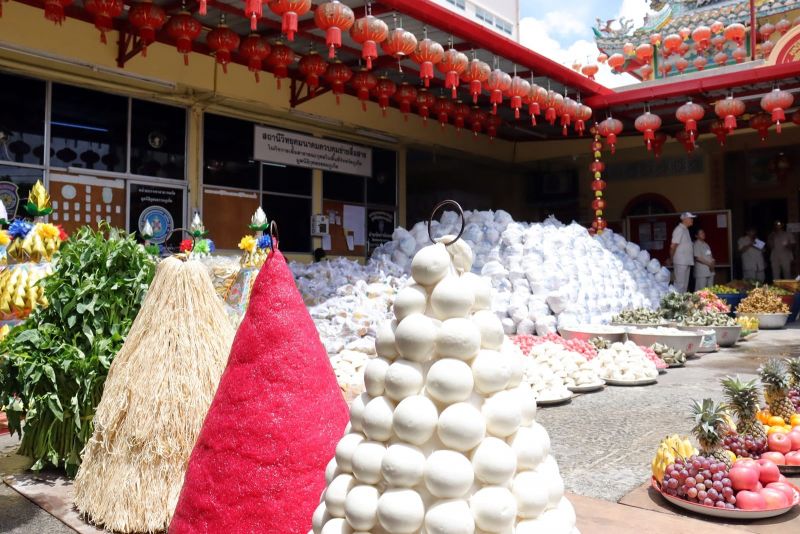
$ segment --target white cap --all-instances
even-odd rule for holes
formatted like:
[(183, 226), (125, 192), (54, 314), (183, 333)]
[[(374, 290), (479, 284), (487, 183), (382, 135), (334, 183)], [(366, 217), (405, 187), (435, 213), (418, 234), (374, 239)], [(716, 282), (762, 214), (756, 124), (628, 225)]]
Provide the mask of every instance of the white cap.
[(697, 217), (696, 215), (690, 212), (683, 212), (681, 215), (681, 220), (688, 218), (692, 218), (692, 219)]

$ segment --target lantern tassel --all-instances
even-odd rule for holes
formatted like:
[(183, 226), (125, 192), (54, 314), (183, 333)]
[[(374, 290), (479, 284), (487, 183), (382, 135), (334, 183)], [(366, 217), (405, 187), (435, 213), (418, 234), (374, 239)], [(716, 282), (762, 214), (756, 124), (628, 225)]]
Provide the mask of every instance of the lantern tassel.
[(785, 114), (783, 109), (781, 108), (776, 108), (772, 110), (772, 121), (776, 123), (778, 123), (785, 120)]
[(532, 113), (531, 114), (531, 122), (532, 126), (536, 126), (537, 124), (536, 116)]
[(259, 71), (256, 70), (254, 73), (255, 77), (256, 83), (260, 83), (260, 76)]
[(779, 119), (776, 123), (776, 130), (777, 134), (781, 134), (781, 122)]
[(189, 56), (188, 54), (184, 54), (183, 57), (185, 67), (189, 65)]
[(341, 101), (340, 95), (338, 92), (336, 95), (336, 103), (338, 107), (340, 104), (340, 99)]
[(286, 34), (288, 41), (294, 41), (295, 34), (298, 30), (298, 17), (296, 12), (289, 11), (289, 12), (284, 13), (282, 20), (282, 32)]
[(251, 13), (250, 18), (250, 27), (251, 31), (255, 31), (257, 30), (258, 18), (256, 13)]
[(727, 130), (732, 131), (736, 129), (737, 125), (737, 121), (735, 116), (733, 115), (727, 115), (724, 119), (724, 126)]
[(276, 80), (277, 90), (281, 91), (281, 78), (276, 76)]
[(583, 120), (579, 119), (580, 120), (576, 121), (575, 128), (579, 135), (583, 136), (585, 129), (585, 124)]
[(200, 16), (206, 16), (207, 14), (207, 0), (200, 0), (198, 12)]
[(520, 119), (520, 110), (517, 106), (517, 108), (515, 108), (515, 119), (518, 120)]
[(335, 48), (341, 46), (342, 42), (342, 38), (341, 29), (338, 27), (331, 27), (327, 29), (326, 36), (326, 42), (329, 48), (329, 58), (332, 59), (335, 57)]
[(366, 66), (367, 70), (372, 70), (372, 58), (377, 57), (377, 43), (372, 40), (368, 40), (363, 43), (362, 50), (362, 57), (366, 62)]

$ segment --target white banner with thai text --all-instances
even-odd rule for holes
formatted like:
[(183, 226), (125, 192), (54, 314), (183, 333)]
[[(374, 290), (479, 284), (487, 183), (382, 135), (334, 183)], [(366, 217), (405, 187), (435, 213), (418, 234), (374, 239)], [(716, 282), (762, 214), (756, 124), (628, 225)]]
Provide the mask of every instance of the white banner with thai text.
[(333, 141), (276, 129), (259, 126), (255, 126), (254, 159), (262, 162), (294, 166), (368, 177), (372, 175), (372, 150), (366, 147)]

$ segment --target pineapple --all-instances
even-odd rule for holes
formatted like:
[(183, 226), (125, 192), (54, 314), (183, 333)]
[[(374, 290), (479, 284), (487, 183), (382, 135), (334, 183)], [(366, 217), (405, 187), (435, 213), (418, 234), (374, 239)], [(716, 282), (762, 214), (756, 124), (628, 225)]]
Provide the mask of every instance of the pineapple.
[(786, 362), (789, 373), (790, 384), (791, 388), (789, 395), (795, 407), (796, 411), (800, 412), (800, 356), (797, 357), (787, 358)]
[(730, 431), (726, 418), (725, 404), (717, 403), (710, 399), (703, 399), (702, 403), (693, 401), (691, 408), (693, 421), (695, 425), (692, 431), (700, 446), (700, 454), (706, 457), (715, 459), (725, 463), (729, 468), (732, 464), (731, 458), (722, 448), (724, 436)]
[(759, 391), (755, 380), (744, 381), (737, 376), (735, 378), (728, 376), (721, 381), (728, 408), (736, 415), (737, 430), (740, 435), (756, 438), (766, 438), (766, 433), (763, 426), (756, 418), (756, 414), (759, 409)]
[(764, 392), (764, 398), (768, 405), (770, 413), (775, 416), (781, 416), (787, 423), (795, 412), (795, 408), (788, 396), (789, 392), (789, 383), (786, 366), (781, 360), (775, 359), (770, 359), (759, 368), (759, 372)]

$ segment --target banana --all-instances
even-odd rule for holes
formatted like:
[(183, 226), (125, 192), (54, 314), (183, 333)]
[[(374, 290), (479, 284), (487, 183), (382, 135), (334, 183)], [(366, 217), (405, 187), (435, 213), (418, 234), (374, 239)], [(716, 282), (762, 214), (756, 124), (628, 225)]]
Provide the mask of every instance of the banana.
[(662, 482), (665, 470), (670, 464), (674, 463), (677, 458), (688, 458), (698, 453), (698, 452), (687, 438), (676, 435), (670, 435), (663, 439), (659, 444), (656, 455), (651, 462), (651, 469), (653, 475), (660, 484)]

